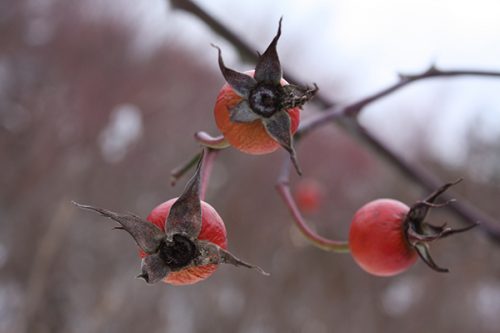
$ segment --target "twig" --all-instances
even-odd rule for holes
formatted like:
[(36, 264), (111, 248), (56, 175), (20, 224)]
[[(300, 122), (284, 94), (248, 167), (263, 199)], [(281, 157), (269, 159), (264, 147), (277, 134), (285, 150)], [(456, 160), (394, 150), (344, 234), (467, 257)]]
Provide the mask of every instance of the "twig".
[[(207, 133), (202, 131), (198, 131), (200, 132), (195, 133), (194, 137), (201, 145), (207, 149), (208, 154), (215, 155), (215, 151), (221, 150), (229, 147), (229, 144), (223, 136), (213, 137)], [(175, 168), (171, 172), (171, 185), (174, 186), (178, 180), (192, 168), (196, 165), (199, 160), (201, 156), (201, 152), (197, 153), (187, 161)]]
[[(363, 107), (388, 95), (414, 82), (433, 77), (446, 77), (468, 75), (500, 77), (500, 72), (467, 70), (440, 71), (433, 66), (430, 69), (419, 75), (400, 75), (400, 80), (391, 86), (346, 107), (340, 108), (323, 94), (318, 93), (313, 101), (325, 111), (324, 118), (320, 117), (300, 128), (294, 140), (299, 141), (304, 134), (330, 120), (340, 120), (336, 123), (350, 134), (359, 138), (395, 166), (402, 174), (428, 190), (435, 188), (437, 184), (442, 184), (435, 177), (419, 169), (414, 165), (406, 162), (396, 153), (391, 150), (382, 142), (359, 124), (355, 117)], [(257, 55), (251, 46), (199, 6), (189, 0), (171, 0), (173, 7), (184, 10), (196, 16), (221, 36), (235, 46), (244, 59), (257, 60)], [(496, 240), (500, 240), (500, 227), (495, 221), (476, 209), (461, 201), (449, 206), (453, 212), (469, 223), (481, 222), (480, 228)], [(298, 79), (285, 75), (286, 79), (292, 83), (301, 83)]]
[(289, 182), (291, 163), (290, 159), (285, 159), (276, 188), (278, 192), (281, 196), (289, 210), (298, 229), (312, 244), (324, 250), (340, 253), (345, 253), (349, 252), (349, 246), (347, 241), (338, 241), (325, 238), (319, 235), (308, 226), (295, 202), (290, 190)]
[(196, 165), (196, 164), (199, 160), (201, 156), (201, 153), (197, 153), (187, 161), (182, 164), (171, 171), (171, 186), (175, 186), (176, 182), (187, 172)]
[(432, 65), (430, 68), (420, 74), (410, 75), (406, 75), (400, 74), (397, 82), (384, 89), (362, 99), (356, 102), (343, 107), (337, 106), (326, 109), (322, 115), (302, 126), (297, 133), (302, 136), (317, 127), (344, 116), (352, 117), (356, 117), (364, 107), (389, 95), (412, 83), (432, 78), (446, 77), (467, 76), (492, 77), (500, 78), (500, 71), (457, 70), (441, 70)]
[(219, 152), (219, 150), (209, 148), (205, 148), (205, 153), (203, 157), (201, 175), (201, 179), (200, 200), (204, 201), (206, 196), (206, 192), (210, 178), (214, 163)]

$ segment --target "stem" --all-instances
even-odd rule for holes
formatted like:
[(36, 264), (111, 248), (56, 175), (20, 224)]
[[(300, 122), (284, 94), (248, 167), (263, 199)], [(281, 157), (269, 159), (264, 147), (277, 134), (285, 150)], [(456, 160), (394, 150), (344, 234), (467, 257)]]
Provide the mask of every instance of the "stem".
[(199, 160), (201, 156), (201, 153), (197, 153), (190, 159), (179, 166), (175, 168), (171, 171), (171, 186), (175, 186), (176, 182), (187, 172), (196, 165)]
[[(216, 150), (220, 150), (229, 147), (229, 144), (222, 135), (217, 137), (213, 137), (205, 132), (201, 131), (196, 133), (195, 134), (195, 139), (205, 147), (208, 148), (208, 155), (212, 154)], [(182, 164), (171, 171), (171, 185), (174, 186), (179, 179), (191, 169), (195, 167), (201, 156), (201, 153), (197, 153), (187, 161)]]
[(289, 183), (290, 169), (291, 165), (290, 160), (287, 159), (283, 166), (281, 175), (276, 187), (277, 190), (288, 208), (299, 231), (314, 245), (324, 250), (340, 253), (349, 253), (349, 245), (347, 241), (338, 241), (325, 238), (319, 235), (308, 226), (299, 209), (291, 193)]
[(206, 192), (210, 178), (213, 168), (214, 163), (219, 152), (220, 151), (210, 148), (206, 148), (202, 163), (201, 177), (200, 200), (205, 201)]
[(210, 148), (215, 149), (219, 149), (217, 150), (228, 148), (230, 145), (227, 141), (223, 135), (217, 136), (218, 137), (213, 137), (207, 133), (203, 131), (200, 131), (195, 133), (195, 140), (197, 141), (204, 146)]

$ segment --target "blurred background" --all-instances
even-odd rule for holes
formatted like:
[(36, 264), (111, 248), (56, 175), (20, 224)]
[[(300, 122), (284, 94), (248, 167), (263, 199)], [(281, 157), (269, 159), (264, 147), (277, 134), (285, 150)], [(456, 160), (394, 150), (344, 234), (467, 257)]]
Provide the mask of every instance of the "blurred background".
[[(151, 286), (134, 279), (140, 267), (136, 246), (127, 234), (111, 231), (113, 224), (101, 217), (75, 209), (70, 200), (146, 216), (154, 206), (181, 193), (186, 180), (171, 188), (168, 173), (200, 149), (191, 136), (198, 129), (218, 134), (212, 117), (213, 104), (223, 80), (216, 65), (216, 53), (209, 43), (221, 45), (228, 66), (242, 71), (255, 66), (240, 60), (235, 49), (194, 16), (171, 8), (167, 1), (0, 0), (0, 332), (321, 332), (497, 332), (500, 325), (500, 247), (478, 230), (433, 245), (434, 260), (451, 270), (450, 274), (437, 274), (420, 262), (405, 273), (391, 278), (375, 278), (359, 270), (349, 255), (330, 254), (308, 245), (292, 225), (289, 213), (273, 189), (285, 151), (259, 157), (244, 155), (232, 149), (220, 153), (206, 198), (226, 221), (231, 252), (270, 271), (271, 277), (225, 265), (204, 282), (192, 286), (174, 287), (162, 284)], [(398, 73), (418, 73), (434, 63), (444, 69), (500, 69), (500, 5), (495, 0), (455, 1), (338, 0), (334, 1), (195, 1), (262, 52), (274, 35), (279, 17), (284, 15), (283, 32), (278, 49), (285, 68), (308, 83), (317, 82), (323, 94), (341, 103), (353, 102), (396, 81)], [(419, 82), (365, 109), (360, 121), (400, 154), (437, 174), (444, 181), (465, 178), (453, 191), (495, 218), (500, 215), (500, 80), (481, 78), (453, 78)], [(427, 194), (399, 174), (397, 170), (335, 126), (326, 126), (307, 137), (297, 148), (305, 178), (318, 180), (325, 196), (319, 209), (305, 215), (312, 227), (326, 237), (346, 239), (351, 215), (365, 202), (380, 197), (393, 197), (410, 204)], [(436, 223), (464, 224), (445, 209), (435, 210), (429, 218)], [(304, 119), (317, 112), (311, 104), (302, 113)], [(300, 182), (294, 175), (292, 189)]]

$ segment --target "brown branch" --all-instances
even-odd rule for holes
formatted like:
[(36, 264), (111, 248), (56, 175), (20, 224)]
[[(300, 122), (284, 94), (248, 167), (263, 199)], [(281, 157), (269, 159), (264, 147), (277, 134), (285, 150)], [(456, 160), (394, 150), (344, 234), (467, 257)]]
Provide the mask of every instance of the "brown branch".
[[(339, 125), (350, 134), (358, 138), (393, 165), (404, 175), (416, 183), (428, 190), (435, 188), (437, 184), (442, 184), (434, 176), (407, 162), (400, 156), (392, 150), (358, 123), (355, 117), (363, 107), (380, 99), (414, 82), (433, 77), (445, 77), (469, 75), (498, 77), (500, 74), (496, 72), (480, 71), (441, 71), (432, 66), (428, 71), (418, 75), (400, 75), (400, 80), (395, 84), (389, 87), (348, 106), (341, 108), (337, 106), (328, 98), (319, 92), (313, 101), (326, 112), (323, 116), (316, 119), (301, 127), (296, 135), (296, 142), (309, 131), (331, 120), (336, 120)], [(256, 60), (257, 56), (253, 48), (236, 34), (196, 4), (189, 0), (169, 0), (174, 8), (184, 10), (196, 16), (217, 33), (235, 46), (244, 59)], [(462, 201), (449, 206), (453, 212), (469, 223), (481, 222), (480, 228), (495, 240), (500, 240), (500, 227), (496, 221)], [(286, 79), (292, 83), (301, 83), (297, 79), (288, 75)], [(290, 203), (286, 202), (291, 210)]]
[(412, 83), (432, 78), (446, 77), (467, 76), (489, 77), (498, 78), (500, 77), (500, 71), (457, 70), (441, 70), (432, 65), (430, 68), (420, 74), (410, 75), (399, 74), (399, 81), (384, 89), (362, 99), (356, 102), (343, 107), (339, 106), (335, 106), (328, 109), (325, 109), (323, 114), (304, 125), (298, 130), (297, 134), (304, 135), (315, 128), (324, 124), (331, 120), (335, 120), (343, 116), (356, 117), (362, 109), (368, 105), (381, 99), (403, 88)]

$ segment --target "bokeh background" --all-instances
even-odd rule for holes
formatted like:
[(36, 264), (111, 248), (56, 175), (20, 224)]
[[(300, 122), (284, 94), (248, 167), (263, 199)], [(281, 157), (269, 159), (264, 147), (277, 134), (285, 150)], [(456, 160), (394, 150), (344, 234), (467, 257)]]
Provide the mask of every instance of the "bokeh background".
[[(375, 278), (361, 271), (348, 255), (331, 254), (310, 246), (294, 228), (289, 215), (274, 189), (284, 151), (261, 157), (243, 155), (232, 149), (223, 152), (217, 161), (207, 196), (226, 222), (232, 252), (272, 273), (268, 278), (254, 272), (224, 265), (209, 279), (194, 286), (174, 287), (162, 284), (150, 286), (136, 279), (140, 264), (135, 245), (128, 235), (110, 230), (113, 224), (98, 216), (75, 209), (72, 200), (145, 216), (155, 205), (180, 193), (186, 180), (171, 188), (169, 172), (199, 149), (191, 134), (201, 129), (217, 134), (211, 110), (222, 81), (211, 42), (222, 46), (227, 65), (243, 71), (255, 65), (240, 61), (234, 48), (191, 14), (170, 8), (168, 1), (0, 0), (0, 332), (330, 332), (498, 332), (500, 325), (500, 247), (478, 230), (433, 245), (435, 261), (451, 269), (451, 274), (437, 274), (420, 262), (405, 273), (391, 278)], [(319, 85), (323, 94), (341, 103), (352, 102), (397, 80), (397, 72), (418, 73), (434, 63), (443, 68), (500, 69), (500, 8), (497, 1), (348, 1), (201, 1), (196, 1), (262, 52), (274, 35), (279, 17), (284, 14), (283, 34), (278, 47), (283, 64), (294, 75)], [(455, 188), (457, 194), (495, 218), (500, 216), (500, 79), (454, 78), (420, 82), (365, 109), (360, 121), (405, 158), (432, 171), (445, 181), (462, 176), (466, 180)], [(335, 126), (325, 126), (306, 138), (297, 149), (306, 178), (317, 179), (326, 194), (320, 210), (305, 217), (320, 234), (333, 238), (346, 238), (351, 215), (364, 203), (377, 197), (392, 197), (410, 203), (425, 195), (421, 188), (402, 177), (397, 170)], [(432, 212), (431, 220), (459, 226), (464, 223), (444, 209)], [(307, 106), (302, 118), (315, 114), (314, 106)]]

